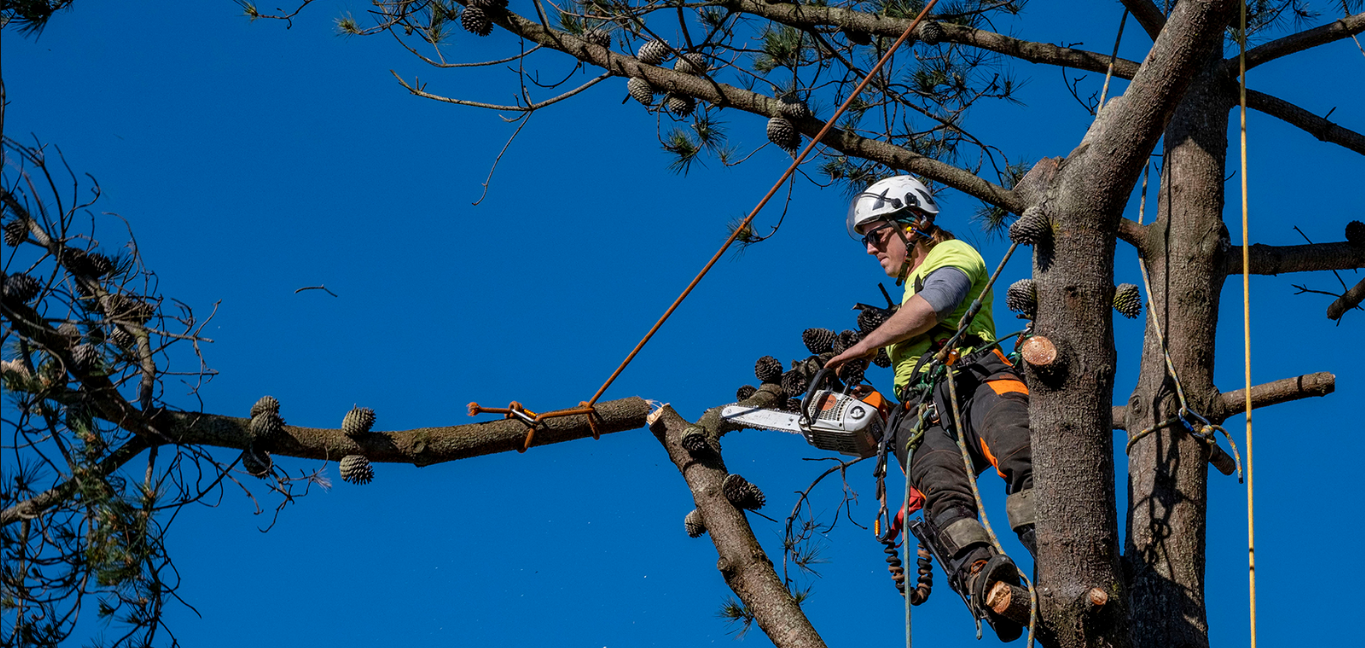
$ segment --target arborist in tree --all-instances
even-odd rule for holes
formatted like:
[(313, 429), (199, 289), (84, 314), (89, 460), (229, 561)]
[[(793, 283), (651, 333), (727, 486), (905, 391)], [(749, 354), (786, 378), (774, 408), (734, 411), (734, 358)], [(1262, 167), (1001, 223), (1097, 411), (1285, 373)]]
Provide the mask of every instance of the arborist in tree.
[[(912, 449), (916, 415), (898, 416), (891, 422), (895, 456), (908, 468), (909, 480), (923, 500), (907, 502), (906, 516), (923, 505), (927, 524), (946, 554), (943, 568), (966, 588), (975, 616), (989, 620), (1003, 642), (1019, 637), (1022, 627), (998, 616), (985, 605), (986, 593), (997, 580), (1019, 585), (1019, 572), (1010, 558), (996, 551), (980, 521), (953, 424), (947, 381), (926, 375), (934, 355), (956, 331), (969, 306), (985, 289), (990, 273), (980, 253), (933, 222), (940, 210), (925, 184), (909, 175), (884, 178), (853, 198), (847, 217), (847, 230), (905, 290), (901, 305), (887, 320), (825, 365), (832, 368), (887, 348), (895, 370), (895, 393), (904, 407), (914, 407), (908, 401), (932, 402), (918, 449)], [(952, 363), (964, 436), (975, 474), (993, 466), (1006, 483), (1008, 522), (1026, 548), (1036, 555), (1027, 387), (997, 345), (989, 292), (957, 344), (958, 359)]]

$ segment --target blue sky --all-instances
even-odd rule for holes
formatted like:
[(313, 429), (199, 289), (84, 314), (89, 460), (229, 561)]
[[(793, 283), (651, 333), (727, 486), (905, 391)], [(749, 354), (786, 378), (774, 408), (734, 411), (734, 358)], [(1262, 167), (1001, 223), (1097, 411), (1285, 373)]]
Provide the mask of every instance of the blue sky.
[[(78, 4), (35, 39), (4, 33), (5, 135), (59, 145), (74, 169), (97, 177), (105, 195), (95, 208), (127, 218), (163, 292), (207, 313), (218, 303), (205, 353), (218, 375), (201, 393), (206, 411), (244, 416), (259, 395), (275, 395), (292, 424), (335, 427), (353, 403), (376, 409), (379, 431), (467, 422), (464, 404), (520, 401), (539, 411), (587, 399), (723, 240), (727, 222), (747, 212), (787, 164), (770, 146), (736, 169), (708, 161), (685, 177), (670, 173), (650, 116), (613, 79), (535, 116), (501, 161), (485, 201), (474, 207), (490, 165), (512, 130), (496, 113), (413, 98), (389, 74), (421, 78), (431, 92), (494, 102), (512, 97), (505, 68), (435, 71), (382, 37), (345, 39), (333, 35), (333, 18), (367, 9), (359, 2), (317, 2), (292, 24), (247, 21), (231, 1)], [(169, 533), (185, 597), (203, 617), (174, 605), (167, 620), (185, 645), (452, 645), (674, 646), (734, 640), (714, 614), (727, 595), (710, 541), (682, 533), (691, 495), (653, 437), (644, 430), (425, 468), (379, 464), (375, 483), (362, 487), (339, 482), (288, 507), (270, 533), (240, 491), (228, 490), (216, 507), (191, 507)], [(1256, 413), (1260, 639), (1268, 643), (1339, 644), (1355, 636), (1325, 601), (1339, 581), (1324, 579), (1365, 534), (1352, 466), (1324, 461), (1365, 452), (1356, 405), (1365, 393), (1357, 311), (1337, 327), (1323, 316), (1329, 297), (1294, 294), (1293, 283), (1330, 291), (1331, 274), (1252, 278), (1254, 372), (1256, 383), (1323, 370), (1337, 374), (1337, 394)], [(785, 225), (773, 240), (723, 260), (605, 397), (637, 395), (670, 403), (688, 418), (731, 399), (759, 356), (804, 357), (798, 334), (806, 327), (852, 328), (852, 302), (877, 302), (880, 272), (843, 233), (841, 193), (798, 184)], [(1251, 117), (1252, 242), (1296, 244), (1295, 224), (1316, 241), (1336, 241), (1358, 210), (1362, 158), (1254, 112)], [(807, 612), (830, 645), (900, 641), (899, 606), (872, 535), (843, 521), (831, 533)], [(1090, 118), (1065, 92), (1058, 69), (1019, 63), (1025, 105), (988, 107), (976, 112), (977, 134), (1018, 159), (1067, 154), (1079, 141)], [(1360, 131), (1365, 120), (1365, 58), (1348, 39), (1253, 70), (1251, 84)], [(1214, 646), (1247, 644), (1245, 491), (1233, 478), (1210, 477), (1207, 590)], [(725, 438), (726, 463), (768, 492), (768, 514), (780, 520), (821, 466), (801, 459), (821, 455), (794, 436), (747, 431)], [(1122, 9), (1116, 2), (1030, 6), (1023, 21), (997, 27), (1033, 39), (1108, 51)], [(916, 616), (916, 641), (958, 646), (973, 642), (969, 617), (943, 584)], [(1224, 294), (1217, 384), (1227, 392), (1241, 386), (1240, 281), (1232, 280)], [(978, 244), (992, 265), (1006, 248), (967, 222), (977, 202), (948, 192), (942, 224)], [(1119, 320), (1117, 399), (1125, 399), (1136, 377), (1142, 321)], [(507, 56), (517, 45), (503, 32), (482, 40), (458, 30), (453, 55), (464, 62)], [(760, 117), (725, 115), (731, 140), (746, 152), (765, 141)], [(853, 516), (864, 524), (875, 514), (870, 467), (857, 468), (850, 483), (863, 497)], [(1118, 281), (1140, 282), (1132, 250), (1119, 245)], [(754, 517), (755, 531), (776, 558), (781, 527)], [(1130, 20), (1123, 53), (1139, 59), (1150, 42)], [(981, 480), (991, 514), (1003, 517), (1000, 481)], [(1236, 182), (1229, 182), (1228, 226), (1238, 241)], [(118, 221), (103, 220), (99, 232), (106, 245), (120, 245)], [(1027, 257), (1009, 263), (1002, 284), (1028, 275)], [(171, 382), (166, 400), (189, 409), (195, 403)], [(826, 512), (837, 503), (837, 485), (822, 486)], [(316, 469), (321, 463), (283, 459), (293, 471)], [(293, 290), (322, 283), (340, 296)], [(1227, 423), (1241, 443), (1241, 417)], [(769, 645), (756, 630), (743, 643)]]

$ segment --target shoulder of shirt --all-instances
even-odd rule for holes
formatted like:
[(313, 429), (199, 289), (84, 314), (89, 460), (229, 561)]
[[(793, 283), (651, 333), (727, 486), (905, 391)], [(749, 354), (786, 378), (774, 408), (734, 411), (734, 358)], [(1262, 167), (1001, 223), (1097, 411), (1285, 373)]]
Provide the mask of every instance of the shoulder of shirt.
[(963, 241), (953, 239), (935, 245), (926, 259), (926, 263), (939, 261), (933, 265), (958, 265), (953, 263), (942, 263), (943, 257), (953, 256), (966, 257), (966, 260), (974, 265), (979, 264), (984, 267), (984, 259), (974, 247)]

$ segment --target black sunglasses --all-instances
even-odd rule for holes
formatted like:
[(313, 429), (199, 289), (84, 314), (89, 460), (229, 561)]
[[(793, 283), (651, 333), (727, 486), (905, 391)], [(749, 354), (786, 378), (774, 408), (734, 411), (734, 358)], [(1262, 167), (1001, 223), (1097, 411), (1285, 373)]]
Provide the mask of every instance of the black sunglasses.
[(863, 236), (861, 240), (864, 244), (864, 246), (873, 245), (880, 247), (880, 235), (881, 231), (897, 226), (893, 223), (885, 223), (870, 230)]

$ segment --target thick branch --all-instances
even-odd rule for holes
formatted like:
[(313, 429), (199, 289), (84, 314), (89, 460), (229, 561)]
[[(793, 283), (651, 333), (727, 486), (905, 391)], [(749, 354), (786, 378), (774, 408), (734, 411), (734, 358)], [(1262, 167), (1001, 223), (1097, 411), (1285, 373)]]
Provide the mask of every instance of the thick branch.
[(1337, 144), (1356, 152), (1365, 155), (1365, 135), (1343, 127), (1323, 117), (1318, 116), (1296, 105), (1267, 94), (1247, 89), (1247, 106), (1284, 121), (1305, 131), (1322, 141)]
[(1327, 314), (1328, 318), (1334, 320), (1338, 320), (1344, 315), (1346, 311), (1356, 307), (1365, 299), (1365, 280), (1362, 280), (1327, 307)]
[(1150, 0), (1122, 0), (1122, 3), (1140, 24), (1151, 38), (1155, 39), (1165, 24), (1166, 17), (1158, 6)]
[[(1258, 46), (1246, 52), (1246, 66), (1248, 70), (1261, 64), (1317, 46), (1353, 36), (1365, 30), (1365, 12), (1348, 16), (1327, 24), (1290, 35)], [(1239, 69), (1238, 59), (1234, 57), (1228, 59), (1225, 64), (1231, 76), (1235, 78)]]
[[(1259, 408), (1305, 398), (1324, 396), (1333, 392), (1335, 388), (1335, 376), (1327, 371), (1257, 385), (1252, 388), (1252, 398), (1253, 408)], [(1221, 415), (1209, 418), (1220, 421), (1245, 411), (1245, 389), (1219, 394), (1218, 403), (1222, 410)], [(1114, 406), (1112, 410), (1113, 428), (1117, 430), (1125, 430), (1126, 406)]]
[[(782, 24), (808, 30), (821, 26), (833, 26), (896, 39), (909, 25), (910, 19), (889, 17), (850, 9), (781, 3), (770, 4), (762, 0), (735, 0), (721, 4), (738, 12), (756, 15)], [(1057, 65), (1095, 72), (1106, 72), (1110, 56), (1100, 53), (1023, 40), (1001, 34), (966, 26), (941, 21), (937, 25), (943, 29), (942, 41), (970, 46), (1034, 63)], [(1119, 58), (1115, 63), (1114, 75), (1123, 78), (1131, 78), (1138, 68), (1140, 63)]]
[[(493, 22), (523, 38), (570, 55), (584, 62), (601, 67), (616, 76), (644, 78), (659, 91), (683, 94), (723, 107), (731, 107), (758, 115), (771, 116), (781, 115), (779, 102), (775, 99), (723, 83), (641, 63), (635, 58), (618, 54), (573, 35), (548, 28), (511, 12), (491, 14)], [(962, 169), (884, 142), (865, 138), (839, 129), (832, 129), (823, 141), (829, 147), (851, 156), (862, 157), (891, 167), (925, 176), (1011, 212), (1021, 213), (1025, 206), (1013, 192)], [(803, 132), (812, 136), (824, 124), (812, 117), (796, 123)]]
[(719, 452), (702, 450), (695, 457), (682, 446), (683, 433), (691, 426), (670, 407), (666, 406), (653, 417), (650, 427), (682, 474), (693, 496), (696, 507), (719, 554), (717, 566), (727, 584), (753, 614), (755, 621), (778, 648), (823, 647), (824, 643), (774, 570), (771, 562), (757, 541), (744, 513), (729, 502), (723, 494), (722, 485), (728, 473)]
[[(1283, 246), (1256, 244), (1250, 247), (1249, 267), (1251, 274), (1265, 275), (1326, 270), (1344, 270), (1365, 268), (1365, 248), (1354, 246), (1345, 242)], [(1226, 272), (1230, 275), (1240, 274), (1242, 270), (1242, 255), (1240, 246), (1228, 250)]]
[[(420, 466), (521, 449), (527, 434), (527, 425), (519, 420), (502, 419), (488, 422), (368, 434), (356, 439), (346, 436), (341, 430), (286, 426), (282, 435), (269, 449), (272, 454), (312, 459), (337, 460), (347, 455), (362, 454), (373, 462), (409, 463)], [(245, 449), (251, 446), (250, 419), (208, 414), (166, 412), (162, 415), (167, 436), (175, 443)], [(603, 434), (645, 427), (649, 406), (642, 398), (632, 397), (596, 404), (596, 428)], [(592, 430), (585, 415), (546, 419), (536, 431), (532, 447), (592, 437)]]

